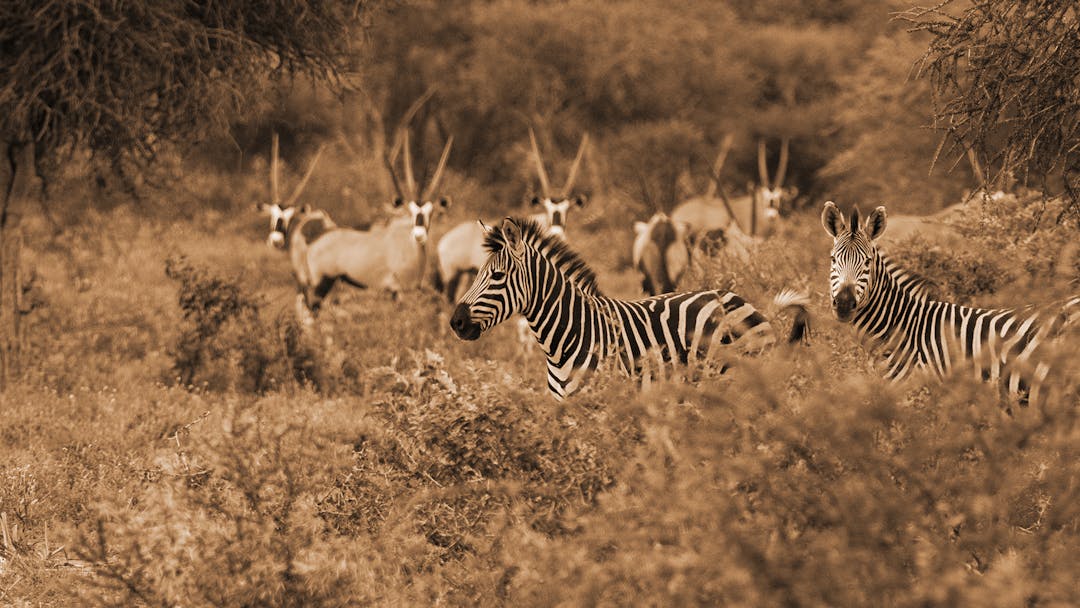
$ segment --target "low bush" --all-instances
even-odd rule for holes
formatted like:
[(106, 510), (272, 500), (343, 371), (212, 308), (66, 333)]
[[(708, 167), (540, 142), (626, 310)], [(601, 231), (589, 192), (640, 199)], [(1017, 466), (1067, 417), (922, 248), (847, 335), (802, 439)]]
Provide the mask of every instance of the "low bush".
[(249, 295), (238, 283), (214, 275), (205, 269), (192, 266), (183, 258), (170, 258), (166, 263), (166, 276), (179, 283), (178, 304), (183, 313), (185, 324), (170, 351), (174, 363), (169, 378), (184, 386), (220, 391), (228, 389), (251, 393), (261, 393), (295, 383), (318, 383), (316, 352), (305, 341), (301, 326), (291, 314), (283, 313), (268, 321), (261, 315), (263, 304), (259, 298)]

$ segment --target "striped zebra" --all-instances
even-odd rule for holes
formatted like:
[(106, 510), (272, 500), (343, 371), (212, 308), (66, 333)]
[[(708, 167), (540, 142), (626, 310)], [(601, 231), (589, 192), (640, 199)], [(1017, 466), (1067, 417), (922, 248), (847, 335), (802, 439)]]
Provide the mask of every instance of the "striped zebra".
[(935, 300), (928, 296), (924, 280), (899, 266), (880, 251), (876, 243), (886, 228), (886, 208), (878, 207), (861, 224), (858, 209), (853, 209), (848, 223), (833, 201), (825, 203), (822, 220), (825, 230), (834, 239), (831, 257), (830, 290), (834, 311), (838, 320), (852, 323), (858, 331), (886, 351), (886, 377), (899, 382), (914, 369), (928, 370), (939, 377), (944, 377), (960, 364), (969, 364), (978, 378), (1003, 382), (1010, 392), (1019, 394), (1022, 402), (1037, 400), (1040, 387), (1050, 367), (1037, 356), (1038, 346), (1080, 317), (1080, 297), (1074, 297), (1050, 309), (1027, 307), (1008, 309), (981, 309)]
[[(763, 315), (738, 295), (714, 290), (676, 294), (666, 294), (639, 301), (625, 301), (606, 297), (599, 291), (593, 271), (561, 239), (550, 234), (532, 220), (506, 218), (501, 226), (487, 232), (485, 245), (490, 253), (469, 290), (459, 302), (449, 323), (459, 339), (473, 340), (517, 312), (523, 314), (548, 360), (548, 389), (559, 400), (578, 389), (587, 371), (595, 370), (604, 358), (615, 357), (622, 371), (642, 378), (663, 377), (674, 362), (691, 365), (717, 359), (721, 352), (756, 353), (767, 348), (777, 340), (773, 327)], [(779, 306), (797, 311), (788, 341), (800, 341), (808, 329), (807, 298), (786, 290), (776, 298)]]

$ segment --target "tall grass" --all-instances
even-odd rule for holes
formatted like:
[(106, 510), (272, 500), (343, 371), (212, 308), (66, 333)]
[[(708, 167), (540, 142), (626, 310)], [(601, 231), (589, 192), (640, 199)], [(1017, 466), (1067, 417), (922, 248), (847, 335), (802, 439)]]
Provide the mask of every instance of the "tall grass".
[[(618, 377), (598, 375), (587, 389), (560, 404), (547, 397), (542, 356), (521, 351), (511, 326), (498, 328), (477, 342), (460, 342), (447, 330), (447, 305), (434, 293), (411, 294), (396, 302), (382, 293), (338, 289), (314, 328), (289, 340), (293, 294), (286, 259), (262, 244), (263, 219), (252, 212), (203, 212), (166, 222), (121, 209), (88, 215), (62, 241), (37, 240), (34, 258), (48, 305), (36, 317), (37, 369), (0, 399), (0, 511), (7, 515), (8, 541), (0, 540), (0, 604), (29, 605), (650, 605), (1067, 605), (1080, 603), (1079, 530), (1075, 350), (1064, 346), (1055, 363), (1061, 374), (1050, 400), (1006, 415), (996, 389), (964, 378), (944, 384), (917, 380), (889, 388), (848, 327), (832, 322), (826, 306), (827, 240), (814, 214), (798, 216), (747, 265), (721, 257), (694, 267), (688, 287), (732, 287), (765, 309), (774, 292), (786, 285), (811, 291), (817, 330), (810, 348), (780, 349), (696, 384), (662, 384), (643, 392)], [(607, 218), (573, 234), (586, 259), (595, 261), (605, 291), (631, 297), (638, 282), (612, 243), (629, 243), (629, 228)], [(992, 269), (1041, 268), (1048, 285), (1055, 231), (1042, 241), (985, 229), (978, 238), (1004, 238), (1011, 246), (984, 249), (978, 260)], [(920, 268), (966, 298), (979, 275), (960, 263)], [(998, 280), (980, 299), (1025, 302), (1053, 296)], [(178, 362), (199, 351), (190, 381), (174, 382)], [(187, 259), (166, 277), (166, 259)], [(244, 366), (245, 357), (262, 357), (267, 366)]]

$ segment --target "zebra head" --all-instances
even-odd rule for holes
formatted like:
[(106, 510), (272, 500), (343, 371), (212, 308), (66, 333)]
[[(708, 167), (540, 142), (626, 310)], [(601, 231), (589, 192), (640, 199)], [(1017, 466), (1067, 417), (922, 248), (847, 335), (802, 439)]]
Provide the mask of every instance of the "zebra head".
[(484, 243), (490, 254), (479, 270), (471, 288), (459, 301), (450, 321), (451, 328), (460, 339), (475, 340), (484, 332), (504, 321), (515, 312), (519, 312), (524, 308), (526, 267), (526, 248), (521, 228), (512, 218), (506, 218), (500, 228), (489, 229)]
[(825, 229), (834, 239), (831, 255), (830, 280), (830, 291), (834, 312), (839, 320), (848, 321), (854, 312), (866, 303), (865, 299), (873, 280), (873, 262), (877, 253), (875, 242), (884, 232), (886, 225), (886, 212), (883, 206), (877, 207), (862, 225), (857, 207), (853, 209), (848, 223), (834, 202), (828, 200), (823, 208), (822, 222)]
[(281, 249), (286, 248), (288, 228), (298, 213), (303, 214), (303, 210), (293, 206), (284, 206), (280, 204), (262, 204), (256, 206), (260, 212), (268, 215), (270, 219), (270, 230), (266, 244), (272, 248)]

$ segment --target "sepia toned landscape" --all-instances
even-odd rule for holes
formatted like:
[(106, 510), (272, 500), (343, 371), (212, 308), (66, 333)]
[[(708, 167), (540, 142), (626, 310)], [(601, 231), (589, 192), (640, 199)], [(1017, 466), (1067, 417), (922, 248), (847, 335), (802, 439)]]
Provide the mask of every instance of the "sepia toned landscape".
[[(1075, 299), (1080, 292), (1080, 13), (1050, 0), (959, 0), (930, 11), (901, 0), (558, 1), (194, 2), (52, 0), (0, 7), (0, 420), (0, 606), (1063, 606), (1080, 605), (1080, 384)], [(636, 300), (669, 291), (732, 291), (767, 318), (776, 339), (764, 348), (725, 351), (724, 367), (653, 363), (625, 372), (626, 353), (595, 365), (558, 398), (542, 345), (517, 314), (469, 339), (479, 293), (515, 270), (479, 263), (514, 245), (508, 218), (532, 217), (545, 235), (528, 255), (548, 255), (589, 298)], [(909, 276), (921, 301), (1021, 311), (955, 337), (926, 319), (910, 373), (893, 382), (889, 368), (909, 346), (863, 338), (843, 309), (845, 240), (856, 205), (862, 235)], [(568, 315), (549, 330), (561, 335), (585, 322)], [(954, 352), (943, 375), (930, 353)], [(672, 357), (668, 342), (641, 358)], [(788, 333), (808, 319), (806, 340)]]

